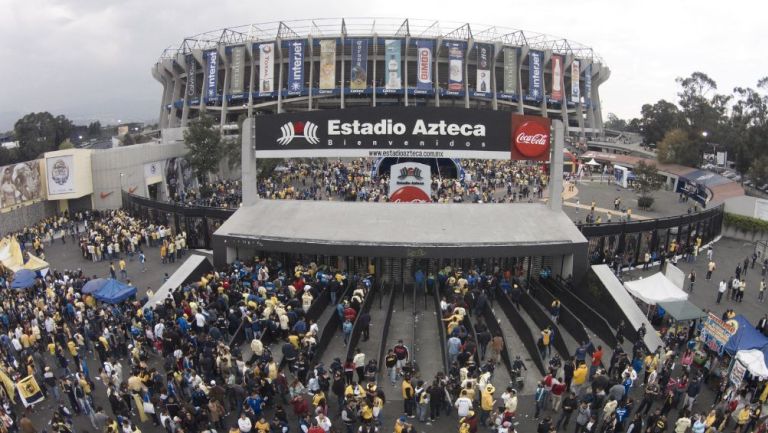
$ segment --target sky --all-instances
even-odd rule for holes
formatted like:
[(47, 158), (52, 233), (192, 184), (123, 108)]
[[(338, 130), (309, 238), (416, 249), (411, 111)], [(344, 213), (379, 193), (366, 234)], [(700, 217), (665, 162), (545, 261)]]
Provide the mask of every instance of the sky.
[(760, 78), (768, 75), (768, 56), (761, 48), (768, 35), (768, 27), (764, 22), (768, 5), (760, 1), (665, 0), (629, 1), (590, 0), (504, 1), (445, 1), (391, 0), (375, 2), (342, 0), (317, 1), (169, 0), (0, 0), (0, 57), (4, 66), (0, 67), (0, 131), (11, 129), (16, 119), (29, 112), (42, 111), (63, 114), (80, 124), (97, 119), (103, 122), (130, 121), (157, 121), (162, 87), (149, 72), (166, 47), (178, 47), (185, 37), (216, 29), (253, 23), (310, 18), (358, 17), (403, 17), (477, 24), (476, 28), (493, 25), (554, 35), (591, 46), (611, 69), (611, 78), (600, 87), (604, 117), (611, 111), (624, 119), (639, 116), (641, 105), (661, 99), (676, 101), (677, 86), (675, 79), (701, 70), (715, 80), (721, 93), (730, 93), (735, 86), (754, 87)]

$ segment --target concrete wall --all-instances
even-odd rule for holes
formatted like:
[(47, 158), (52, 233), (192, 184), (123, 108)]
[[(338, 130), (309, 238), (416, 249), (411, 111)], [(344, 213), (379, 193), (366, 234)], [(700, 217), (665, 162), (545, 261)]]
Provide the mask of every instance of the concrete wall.
[(758, 208), (768, 204), (768, 200), (761, 199), (756, 197), (746, 196), (739, 196), (730, 198), (725, 201), (725, 212), (746, 216), (760, 218), (759, 214), (756, 212)]
[(9, 211), (0, 214), (0, 236), (4, 236), (9, 233), (19, 231), (29, 224), (37, 222), (45, 218), (55, 215), (57, 210), (57, 201), (41, 201), (36, 203), (19, 207)]

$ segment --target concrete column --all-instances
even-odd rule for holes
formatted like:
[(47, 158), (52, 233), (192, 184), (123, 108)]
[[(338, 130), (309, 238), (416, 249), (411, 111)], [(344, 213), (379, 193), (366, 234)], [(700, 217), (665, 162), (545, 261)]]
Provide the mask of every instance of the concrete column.
[(570, 69), (570, 66), (573, 60), (573, 54), (569, 54), (563, 57), (563, 61), (561, 65), (562, 69), (560, 77), (560, 86), (562, 90), (561, 109), (561, 114), (563, 122), (565, 126), (565, 135), (568, 135), (570, 128), (569, 121), (568, 106), (567, 102), (569, 96), (565, 86), (565, 72)]
[(250, 67), (249, 81), (248, 88), (248, 108), (247, 115), (249, 118), (253, 116), (253, 99), (255, 76), (255, 57), (253, 51), (253, 44), (248, 44), (246, 48), (247, 53), (249, 57)]
[(177, 117), (178, 113), (178, 108), (176, 108), (175, 103), (177, 100), (181, 99), (182, 83), (180, 74), (174, 69), (173, 74), (173, 87), (171, 105), (172, 103), (169, 122), (169, 127), (178, 127), (178, 121)]
[(553, 129), (554, 133), (551, 145), (550, 166), (550, 178), (549, 187), (550, 195), (548, 205), (552, 210), (559, 211), (562, 209), (562, 190), (563, 168), (564, 132), (564, 127), (561, 120), (552, 120)]
[(190, 75), (195, 74), (196, 66), (190, 69), (185, 57), (185, 61), (183, 62), (183, 66), (186, 76), (184, 87), (184, 101), (182, 109), (181, 122), (181, 127), (186, 127), (187, 125), (189, 113), (189, 104), (191, 99), (190, 94), (190, 88), (189, 79)]
[(161, 83), (163, 87), (163, 90), (160, 105), (160, 111), (158, 119), (159, 119), (159, 127), (163, 128), (167, 123), (166, 96), (168, 89), (169, 85), (165, 76), (166, 75), (159, 75), (158, 79)]
[(205, 99), (206, 80), (207, 74), (206, 67), (206, 63), (203, 58), (203, 54), (202, 50), (193, 50), (193, 55), (196, 61), (202, 66), (203, 76), (200, 82), (198, 92), (199, 98), (198, 111), (198, 115), (200, 115), (204, 112), (206, 108)]
[(276, 88), (277, 93), (278, 91), (277, 110), (278, 113), (282, 113), (282, 93), (283, 87), (284, 61), (282, 47), (281, 39), (277, 37), (275, 45), (277, 53), (279, 57), (279, 65), (278, 82)]
[(310, 68), (309, 69), (309, 75), (308, 98), (308, 110), (312, 111), (313, 107), (313, 90), (314, 68), (314, 49), (313, 38), (309, 37), (307, 40), (308, 45), (309, 45), (307, 50)]
[(342, 36), (341, 41), (341, 56), (340, 54), (341, 63), (340, 61), (341, 68), (340, 79), (341, 77), (340, 92), (340, 107), (341, 109), (345, 108), (345, 47), (345, 38), (346, 37)]
[(231, 75), (229, 66), (230, 62), (224, 47), (222, 46), (218, 48), (219, 58), (222, 60), (220, 65), (216, 66), (223, 66), (224, 72), (224, 81), (221, 94), (222, 102), (220, 120), (220, 131), (223, 131), (223, 128), (226, 123), (226, 119), (228, 111), (228, 101), (227, 97), (229, 93), (229, 83)]
[(410, 43), (410, 37), (406, 35), (405, 40), (405, 46), (403, 55), (404, 63), (403, 85), (404, 93), (404, 105), (407, 106), (409, 105), (408, 88), (408, 51)]
[(378, 40), (377, 35), (378, 34), (374, 33), (372, 41), (373, 45), (373, 55), (370, 57), (373, 59), (372, 78), (371, 82), (372, 84), (372, 106), (376, 108), (377, 100), (377, 63), (378, 45), (377, 47)]
[(497, 89), (496, 69), (496, 65), (498, 57), (502, 52), (503, 48), (503, 44), (497, 42), (493, 44), (494, 54), (490, 62), (491, 66), (491, 91), (493, 92), (492, 103), (492, 110), (498, 110)]
[(241, 162), (243, 206), (249, 206), (255, 204), (258, 199), (257, 180), (257, 162), (255, 156), (255, 146), (253, 145), (252, 128), (253, 117), (249, 117), (244, 120), (242, 127), (241, 156)]
[(167, 71), (163, 71), (164, 87), (163, 99), (162, 116), (161, 122), (160, 124), (161, 128), (166, 128), (170, 126), (169, 123), (170, 119), (168, 105), (171, 101), (173, 88), (173, 78)]
[(524, 114), (524, 97), (522, 85), (522, 64), (527, 55), (530, 50), (529, 46), (525, 45), (520, 48), (518, 61), (517, 65), (518, 69), (517, 71), (518, 83), (518, 114)]
[(438, 68), (439, 64), (438, 58), (442, 47), (442, 37), (438, 37), (435, 42), (434, 53), (434, 69), (433, 67), (434, 90), (435, 106), (440, 108), (440, 91), (439, 76), (439, 72)]
[[(548, 110), (548, 97), (546, 83), (545, 77), (547, 69), (551, 59), (552, 54), (551, 50), (545, 50), (543, 53), (542, 66), (541, 64), (542, 74), (542, 100), (540, 104), (540, 109), (542, 117), (549, 117)], [(551, 67), (548, 68), (551, 70)]]
[(465, 104), (465, 108), (470, 108), (469, 87), (468, 67), (469, 59), (469, 54), (473, 48), (474, 42), (473, 38), (469, 38), (467, 41), (467, 46), (464, 59), (464, 91), (465, 95), (464, 99)]

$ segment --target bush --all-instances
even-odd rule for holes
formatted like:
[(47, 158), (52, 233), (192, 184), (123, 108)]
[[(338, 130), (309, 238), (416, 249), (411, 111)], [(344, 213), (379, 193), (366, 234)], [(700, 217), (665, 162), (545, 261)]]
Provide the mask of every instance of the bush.
[(768, 232), (768, 221), (756, 218), (729, 213), (725, 213), (724, 220), (724, 225), (746, 233), (759, 233)]
[(642, 196), (638, 198), (638, 207), (641, 209), (650, 209), (654, 202), (654, 198), (649, 196)]

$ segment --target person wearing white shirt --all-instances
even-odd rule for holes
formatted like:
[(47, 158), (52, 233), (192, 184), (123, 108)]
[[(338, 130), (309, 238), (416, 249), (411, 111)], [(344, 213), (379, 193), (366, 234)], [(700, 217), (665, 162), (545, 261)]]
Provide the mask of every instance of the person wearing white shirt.
[(721, 280), (719, 284), (717, 298), (716, 303), (718, 304), (720, 303), (723, 296), (726, 293), (727, 289), (727, 284), (725, 280)]
[(203, 330), (205, 326), (206, 319), (202, 312), (198, 311), (195, 315), (195, 317), (196, 325), (199, 330)]
[(246, 415), (245, 413), (241, 413), (241, 415), (239, 419), (238, 420), (238, 426), (241, 433), (249, 433), (252, 429), (252, 424), (250, 420)]
[(163, 322), (158, 322), (154, 327), (154, 333), (156, 338), (158, 339), (162, 339), (163, 337), (164, 330), (165, 326)]
[(327, 433), (329, 432), (332, 426), (332, 422), (331, 421), (328, 417), (321, 413), (315, 418), (315, 419), (318, 425), (319, 426)]
[(472, 408), (472, 401), (467, 396), (466, 390), (463, 390), (460, 397), (455, 401), (454, 405), (457, 409), (458, 416), (463, 417), (467, 416)]

